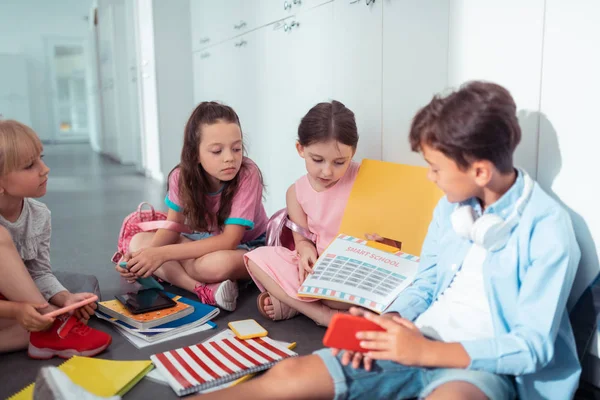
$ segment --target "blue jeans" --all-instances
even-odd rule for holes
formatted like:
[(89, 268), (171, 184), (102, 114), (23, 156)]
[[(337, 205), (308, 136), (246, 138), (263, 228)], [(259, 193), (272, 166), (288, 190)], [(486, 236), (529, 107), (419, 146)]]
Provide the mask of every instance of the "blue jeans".
[[(258, 247), (264, 246), (266, 243), (266, 234), (264, 233), (257, 238), (241, 244), (236, 248), (250, 251)], [(207, 232), (195, 232), (190, 234), (182, 233), (182, 237), (183, 236), (193, 241), (201, 240), (210, 237), (214, 235)]]
[(437, 368), (433, 369), (405, 366), (392, 361), (374, 361), (370, 372), (362, 368), (354, 369), (351, 365), (343, 366), (340, 360), (341, 354), (336, 357), (331, 354), (331, 349), (322, 349), (315, 352), (324, 362), (335, 385), (335, 400), (348, 399), (400, 399), (423, 398), (430, 394), (433, 390), (445, 383), (456, 381), (462, 381), (470, 383), (477, 387), (490, 399), (516, 399), (516, 392), (512, 378), (487, 372), (474, 370)]

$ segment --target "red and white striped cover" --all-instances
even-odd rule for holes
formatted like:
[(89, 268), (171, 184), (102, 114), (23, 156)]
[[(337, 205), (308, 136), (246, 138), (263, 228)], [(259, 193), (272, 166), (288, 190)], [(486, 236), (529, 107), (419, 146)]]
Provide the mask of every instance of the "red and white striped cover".
[(170, 385), (178, 396), (182, 396), (235, 380), (245, 375), (267, 369), (283, 359), (297, 355), (296, 353), (276, 343), (267, 337), (243, 340), (234, 337), (190, 346), (153, 355), (150, 357), (155, 366), (167, 379)]

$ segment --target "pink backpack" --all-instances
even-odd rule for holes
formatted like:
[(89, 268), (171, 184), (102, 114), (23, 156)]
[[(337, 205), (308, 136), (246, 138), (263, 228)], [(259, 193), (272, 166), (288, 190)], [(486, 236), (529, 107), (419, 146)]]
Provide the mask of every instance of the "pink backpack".
[(285, 208), (274, 213), (268, 221), (266, 231), (266, 246), (279, 246), (287, 248), (292, 251), (295, 250), (295, 246), (292, 231), (296, 232), (316, 244), (317, 235), (300, 226), (293, 222), (288, 218), (287, 209)]
[[(124, 254), (128, 252), (130, 242), (134, 235), (141, 232), (145, 232), (154, 231), (158, 229), (167, 229), (183, 233), (193, 233), (187, 226), (171, 221), (166, 221), (167, 217), (166, 213), (160, 211), (156, 211), (152, 205), (146, 202), (142, 202), (138, 207), (136, 211), (130, 214), (124, 219), (120, 232), (118, 242), (118, 249), (112, 258), (112, 263), (118, 263), (122, 258)], [(146, 205), (151, 209), (147, 210), (142, 210), (143, 205)]]

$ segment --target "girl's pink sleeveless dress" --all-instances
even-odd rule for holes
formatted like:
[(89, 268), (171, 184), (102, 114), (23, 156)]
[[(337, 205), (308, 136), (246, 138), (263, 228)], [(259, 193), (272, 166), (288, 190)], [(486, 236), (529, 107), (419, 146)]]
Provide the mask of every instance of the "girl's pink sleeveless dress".
[[(351, 162), (344, 176), (332, 187), (320, 192), (315, 191), (310, 184), (307, 174), (296, 181), (295, 188), (297, 200), (308, 217), (308, 229), (317, 235), (316, 247), (319, 256), (338, 234), (346, 204), (353, 184), (359, 169), (359, 163)], [(309, 299), (296, 296), (301, 283), (298, 277), (299, 260), (296, 252), (283, 247), (260, 247), (245, 254), (244, 259), (247, 267), (248, 260), (252, 260), (256, 264), (284, 289), (289, 296), (303, 301), (315, 301), (319, 299)], [(253, 277), (254, 281), (262, 292), (266, 289)]]

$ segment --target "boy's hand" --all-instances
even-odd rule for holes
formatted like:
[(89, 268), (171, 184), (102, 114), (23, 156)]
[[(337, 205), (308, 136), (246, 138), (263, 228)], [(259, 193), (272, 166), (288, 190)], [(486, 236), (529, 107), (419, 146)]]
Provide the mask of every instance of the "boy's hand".
[(374, 241), (393, 247), (399, 249), (401, 249), (401, 242), (396, 241), (391, 239), (381, 237), (381, 236), (376, 233), (366, 233), (365, 236), (367, 240)]
[(22, 327), (28, 331), (32, 332), (43, 331), (50, 327), (54, 321), (54, 318), (53, 318), (40, 314), (38, 310), (48, 307), (48, 303), (41, 304), (19, 303), (15, 303), (15, 318)]
[(305, 241), (300, 241), (297, 246), (297, 251), (299, 259), (299, 264), (298, 275), (300, 284), (305, 280), (307, 276), (313, 272), (312, 269), (318, 257), (317, 252), (315, 246), (311, 242)]
[(163, 256), (163, 251), (158, 247), (149, 247), (138, 251), (131, 254), (131, 258), (127, 263), (130, 272), (136, 276), (134, 277), (150, 277), (163, 263), (167, 261)]
[[(86, 321), (90, 319), (91, 316), (95, 314), (95, 310), (97, 307), (96, 303), (91, 303), (75, 310), (74, 315), (80, 320)], [(67, 299), (64, 304), (64, 306), (67, 306), (89, 298), (95, 295), (91, 293), (70, 293)]]
[[(352, 367), (356, 369), (360, 367), (362, 362), (365, 370), (370, 371), (372, 367), (372, 358), (365, 354), (360, 352), (345, 351), (340, 362), (345, 366), (352, 363)], [(348, 310), (351, 315), (364, 317), (367, 312), (366, 310), (358, 307), (352, 307)], [(396, 313), (390, 313), (388, 314), (383, 314), (381, 318), (387, 319), (391, 319), (400, 315)], [(335, 356), (344, 350), (336, 349), (332, 349), (332, 354)]]
[(343, 351), (343, 354), (341, 360), (342, 365), (346, 366), (351, 364), (354, 369), (360, 368), (362, 363), (363, 367), (366, 371), (370, 371), (372, 367), (372, 358), (371, 358), (360, 352), (348, 351), (349, 350), (332, 349), (332, 355), (336, 356)]
[(360, 346), (369, 350), (365, 355), (376, 360), (390, 360), (408, 366), (420, 366), (429, 340), (423, 336), (419, 330), (412, 322), (391, 313), (391, 318), (378, 315), (365, 311), (362, 316), (387, 330), (385, 332), (377, 331), (365, 331), (357, 333), (357, 338), (361, 340)]

